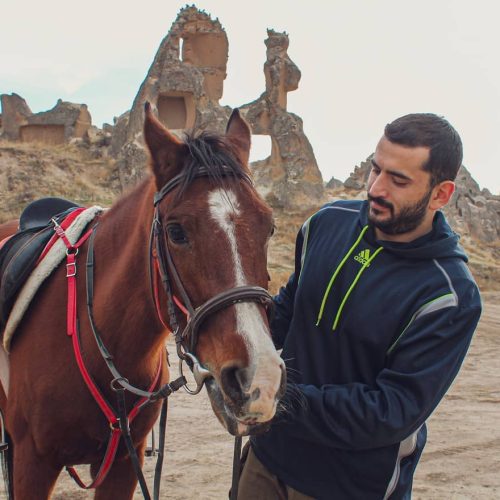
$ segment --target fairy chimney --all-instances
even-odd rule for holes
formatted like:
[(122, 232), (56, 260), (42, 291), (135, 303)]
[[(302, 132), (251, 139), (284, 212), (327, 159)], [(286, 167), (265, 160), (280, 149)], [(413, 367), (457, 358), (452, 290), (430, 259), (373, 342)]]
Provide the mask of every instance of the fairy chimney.
[(183, 8), (179, 13), (168, 34), (162, 41), (147, 75), (139, 90), (129, 114), (122, 115), (116, 122), (115, 127), (121, 132), (113, 138), (112, 149), (119, 157), (120, 177), (123, 185), (127, 185), (143, 175), (143, 167), (146, 156), (142, 138), (142, 131), (144, 119), (144, 105), (147, 100), (156, 111), (160, 121), (170, 129), (178, 133), (190, 129), (204, 130), (208, 129), (222, 133), (230, 113), (230, 108), (219, 106), (219, 100), (222, 96), (228, 55), (228, 42), (226, 34), (218, 20), (212, 20), (208, 14), (193, 7)]
[(272, 149), (269, 157), (251, 165), (257, 188), (267, 201), (274, 206), (290, 209), (315, 207), (323, 196), (324, 192), (322, 177), (316, 161), (312, 147), (304, 132), (301, 118), (287, 111), (287, 93), (297, 89), (301, 75), (300, 71), (289, 57), (287, 51), (289, 44), (288, 34), (268, 30), (268, 37), (265, 42), (267, 49), (267, 57), (264, 67), (266, 90), (258, 99), (240, 108), (244, 116), (251, 125), (254, 134), (269, 135), (271, 139)]

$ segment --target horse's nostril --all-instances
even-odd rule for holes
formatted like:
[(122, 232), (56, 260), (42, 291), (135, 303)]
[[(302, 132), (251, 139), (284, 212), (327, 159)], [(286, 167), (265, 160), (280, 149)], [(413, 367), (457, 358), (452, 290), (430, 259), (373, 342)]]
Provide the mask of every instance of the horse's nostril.
[(235, 371), (235, 376), (239, 384), (241, 389), (245, 392), (248, 391), (249, 388), (251, 384), (251, 380), (252, 376), (251, 371), (247, 368), (240, 368)]
[(251, 383), (251, 374), (249, 368), (241, 368), (234, 366), (226, 367), (221, 370), (221, 381), (223, 389), (230, 398), (239, 400), (246, 391), (247, 393)]

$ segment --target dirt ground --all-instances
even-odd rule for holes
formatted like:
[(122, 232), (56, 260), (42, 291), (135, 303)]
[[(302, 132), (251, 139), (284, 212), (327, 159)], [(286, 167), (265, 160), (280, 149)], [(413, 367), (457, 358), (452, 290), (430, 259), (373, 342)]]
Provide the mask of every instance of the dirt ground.
[[(430, 420), (428, 442), (415, 477), (413, 498), (419, 500), (500, 499), (500, 364), (500, 292), (483, 293), (485, 305), (480, 324), (463, 367), (456, 381), (440, 406)], [(213, 415), (206, 394), (191, 396), (182, 391), (171, 397), (167, 434), (167, 441), (161, 491), (161, 498), (179, 500), (196, 499), (211, 500), (227, 498), (227, 493), (231, 480), (231, 471), (233, 440), (224, 430)], [(79, 489), (66, 474), (62, 472), (52, 499), (83, 499), (92, 498), (92, 494)], [(156, 458), (146, 458), (145, 473), (149, 485), (151, 485)], [(136, 493), (135, 499), (143, 498), (140, 493)], [(0, 497), (5, 498), (2, 490)]]

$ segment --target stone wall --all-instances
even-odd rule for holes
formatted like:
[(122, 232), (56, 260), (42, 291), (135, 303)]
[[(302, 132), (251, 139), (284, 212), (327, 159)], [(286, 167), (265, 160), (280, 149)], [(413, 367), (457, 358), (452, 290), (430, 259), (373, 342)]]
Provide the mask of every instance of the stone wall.
[(12, 140), (19, 140), (23, 142), (36, 142), (53, 145), (69, 141), (74, 138), (84, 138), (91, 125), (91, 116), (85, 104), (76, 104), (63, 101), (59, 99), (55, 107), (48, 111), (33, 114), (23, 97), (16, 94), (2, 94), (1, 98), (3, 119), (3, 137)]

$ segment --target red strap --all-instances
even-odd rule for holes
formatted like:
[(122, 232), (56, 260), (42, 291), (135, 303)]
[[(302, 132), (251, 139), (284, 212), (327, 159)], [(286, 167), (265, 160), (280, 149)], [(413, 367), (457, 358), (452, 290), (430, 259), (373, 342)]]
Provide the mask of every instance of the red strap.
[[(103, 482), (113, 463), (119, 443), (121, 432), (119, 428), (119, 422), (112, 409), (107, 403), (87, 371), (82, 356), (77, 333), (73, 336), (73, 347), (78, 366), (86, 384), (97, 403), (107, 418), (112, 430), (104, 458), (99, 470), (91, 484), (85, 485), (74, 468), (70, 466), (66, 468), (70, 475), (81, 488), (86, 489), (96, 488)], [(136, 403), (128, 415), (129, 424), (133, 421), (138, 414), (147, 398), (142, 396)], [(162, 356), (160, 356), (158, 368), (155, 377), (147, 391), (151, 392), (158, 383), (162, 369)]]
[[(61, 222), (60, 227), (64, 230), (68, 228), (73, 222), (76, 218), (85, 208), (81, 207), (76, 209), (69, 213), (67, 217)], [(55, 232), (45, 247), (36, 263), (37, 266), (47, 254), (50, 249), (59, 238), (59, 235)]]
[[(82, 489), (91, 489), (96, 488), (101, 485), (108, 473), (114, 461), (121, 436), (118, 420), (113, 411), (109, 406), (94, 383), (87, 370), (84, 364), (78, 339), (78, 334), (73, 335), (73, 344), (75, 356), (79, 367), (86, 384), (94, 398), (107, 418), (112, 430), (104, 457), (100, 467), (93, 481), (88, 486), (83, 483), (74, 467), (66, 467), (69, 474)], [(136, 403), (128, 415), (129, 424), (133, 421), (138, 414), (147, 398), (142, 396)], [(160, 356), (158, 368), (155, 377), (147, 391), (151, 392), (158, 383), (162, 369), (162, 356)]]
[[(76, 257), (78, 249), (91, 233), (91, 229), (73, 246), (69, 243), (62, 230), (58, 234), (63, 240), (68, 248), (67, 259), (68, 300), (67, 305), (67, 334), (72, 337), (72, 341), (75, 358), (81, 374), (92, 396), (106, 417), (111, 429), (111, 433), (103, 461), (94, 479), (89, 485), (85, 485), (73, 467), (66, 468), (70, 475), (81, 488), (87, 489), (96, 488), (101, 485), (108, 473), (114, 461), (121, 435), (118, 418), (95, 384), (86, 367), (83, 358), (77, 330), (77, 299), (76, 276)], [(133, 421), (148, 398), (142, 397), (135, 404), (128, 416), (129, 423)], [(157, 372), (148, 390), (150, 393), (158, 383), (162, 369), (162, 362), (163, 356), (160, 356)]]
[(190, 316), (188, 311), (178, 298), (174, 295), (173, 298), (174, 301), (177, 306), (185, 315), (188, 321)]
[(170, 330), (169, 326), (168, 326), (164, 320), (161, 312), (159, 296), (159, 290), (158, 281), (159, 271), (158, 262), (155, 254), (154, 256), (154, 262), (153, 279), (154, 299), (156, 311), (157, 311), (157, 315), (162, 325), (168, 330)]
[(77, 296), (76, 289), (76, 253), (71, 253), (67, 255), (67, 272), (66, 276), (68, 280), (67, 313), (67, 335), (71, 336), (76, 334), (77, 328), (76, 324), (77, 312), (77, 305), (76, 300)]
[(106, 477), (114, 461), (121, 435), (120, 428), (113, 428), (107, 447), (103, 461), (93, 481), (89, 485), (85, 485), (79, 476), (75, 468), (71, 466), (66, 467), (66, 469), (70, 475), (81, 488), (86, 489), (91, 489), (99, 487)]
[[(163, 326), (168, 330), (170, 330), (170, 328), (164, 321), (161, 313), (159, 295), (158, 277), (160, 273), (158, 260), (156, 254), (154, 254), (154, 277), (153, 281), (154, 293), (154, 300), (157, 313), (159, 319)], [(187, 320), (189, 320), (189, 312), (179, 299), (174, 295), (173, 299), (178, 308), (183, 312)]]
[(113, 426), (119, 422), (113, 410), (104, 398), (88, 372), (84, 363), (77, 332), (72, 335), (73, 344), (73, 348), (77, 364), (84, 380), (89, 390), (106, 417), (110, 425)]

